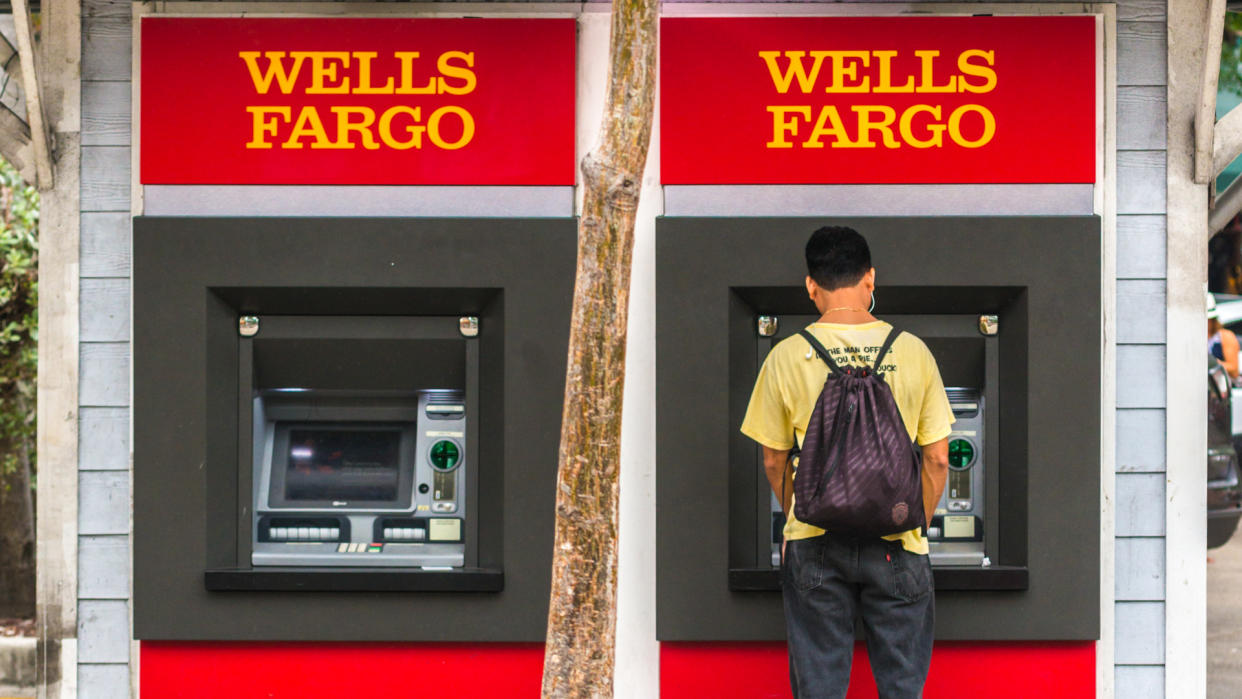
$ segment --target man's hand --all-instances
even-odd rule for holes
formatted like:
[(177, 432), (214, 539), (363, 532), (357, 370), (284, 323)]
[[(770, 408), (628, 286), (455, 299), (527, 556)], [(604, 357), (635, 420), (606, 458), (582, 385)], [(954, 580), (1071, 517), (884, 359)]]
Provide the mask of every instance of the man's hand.
[(792, 494), (792, 470), (788, 468), (788, 459), (790, 450), (776, 450), (764, 445), (763, 452), (764, 471), (771, 488), (781, 505), (784, 512), (788, 517), (791, 508)]
[(923, 499), (927, 526), (930, 526), (935, 509), (945, 488), (948, 470), (948, 437), (939, 441), (922, 446), (922, 467)]

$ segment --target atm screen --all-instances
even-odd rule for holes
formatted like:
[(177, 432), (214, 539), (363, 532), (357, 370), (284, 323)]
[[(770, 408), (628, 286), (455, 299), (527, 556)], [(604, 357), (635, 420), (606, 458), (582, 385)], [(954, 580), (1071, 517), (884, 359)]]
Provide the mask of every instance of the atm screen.
[(396, 500), (399, 477), (399, 456), (400, 430), (365, 430), (298, 429), (290, 431), (285, 480), (285, 500), (290, 501), (356, 500), (387, 501)]
[(271, 506), (286, 508), (326, 507), (337, 508), (365, 504), (370, 507), (403, 508), (409, 505), (412, 470), (412, 426), (402, 423), (373, 422), (343, 423), (287, 422), (277, 421), (274, 426), (274, 442), (270, 448), (271, 482), (265, 498)]

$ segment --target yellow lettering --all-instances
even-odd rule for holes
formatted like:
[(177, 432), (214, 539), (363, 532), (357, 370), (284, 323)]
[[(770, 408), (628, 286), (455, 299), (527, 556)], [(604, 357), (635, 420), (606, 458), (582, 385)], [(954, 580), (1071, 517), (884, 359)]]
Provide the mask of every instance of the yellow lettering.
[(433, 77), (429, 77), (427, 83), (420, 87), (413, 87), (413, 61), (419, 57), (419, 52), (395, 52), (394, 54), (400, 64), (400, 78), (399, 85), (396, 90), (396, 94), (434, 94), (437, 80)]
[[(402, 150), (413, 148), (421, 148), (422, 135), (426, 128), (417, 124), (421, 121), (420, 108), (398, 105), (387, 110), (381, 115), (378, 125), (379, 136), (382, 142), (393, 149)], [(395, 117), (401, 114), (408, 115), (414, 123), (404, 127), (409, 136), (409, 140), (401, 141), (394, 138), (392, 131), (392, 122)]]
[(948, 83), (944, 85), (935, 85), (934, 67), (935, 60), (941, 53), (937, 50), (915, 50), (915, 55), (921, 60), (921, 79), (915, 91), (919, 93), (944, 93), (957, 91), (957, 76), (951, 76)]
[[(984, 93), (992, 91), (997, 86), (997, 75), (993, 67), (995, 55), (993, 51), (969, 50), (960, 54), (958, 58), (958, 70), (963, 74), (959, 82), (959, 90), (963, 92)], [(979, 85), (971, 84), (964, 76), (971, 76), (983, 78), (983, 83)], [(982, 58), (987, 65), (979, 65), (969, 62), (973, 58)]]
[(768, 106), (766, 110), (773, 114), (773, 138), (766, 144), (766, 148), (792, 148), (793, 144), (785, 136), (796, 136), (798, 132), (798, 121), (786, 118), (789, 113), (801, 114), (802, 118), (809, 121), (811, 116), (811, 110), (809, 106)]
[[(899, 124), (900, 133), (903, 141), (916, 148), (943, 147), (943, 134), (946, 126), (940, 122), (942, 110), (939, 105), (934, 106), (923, 104), (918, 104), (910, 107), (903, 112)], [(928, 113), (934, 121), (926, 126), (926, 131), (932, 135), (926, 139), (917, 138), (913, 132), (912, 126), (914, 117), (920, 113)]]
[(371, 72), (372, 62), (377, 56), (377, 52), (352, 52), (353, 57), (358, 61), (358, 84), (353, 90), (353, 94), (394, 94), (394, 79), (390, 76), (382, 86), (374, 86), (371, 82)]
[(871, 52), (877, 58), (878, 76), (873, 92), (880, 93), (914, 93), (914, 76), (907, 76), (906, 84), (895, 87), (892, 83), (892, 59), (897, 56), (898, 51), (892, 50)]
[(832, 60), (832, 82), (824, 91), (830, 93), (857, 93), (870, 91), (870, 76), (863, 76), (860, 82), (847, 85), (845, 80), (858, 81), (858, 70), (859, 66), (866, 68), (869, 64), (870, 51), (834, 51), (830, 53)]
[[(350, 53), (338, 51), (315, 51), (313, 52), (292, 52), (293, 57), (302, 56), (311, 59), (312, 84), (306, 89), (306, 94), (347, 94), (350, 90), (349, 86), (350, 82), (348, 77), (338, 76), (338, 69), (348, 69), (350, 61)], [(339, 84), (328, 84), (330, 80), (334, 82), (340, 80)]]
[[(870, 139), (870, 132), (876, 130), (881, 132), (883, 143), (886, 148), (897, 148), (901, 145), (893, 136), (891, 126), (896, 119), (896, 111), (888, 105), (855, 105), (851, 109), (858, 114), (858, 121), (859, 129), (856, 147), (875, 147), (875, 143)], [(878, 113), (882, 118), (878, 121), (873, 121), (871, 116)]]
[[(987, 108), (977, 104), (967, 104), (959, 107), (951, 114), (948, 123), (948, 131), (952, 140), (957, 144), (965, 148), (979, 148), (991, 141), (995, 135), (996, 125), (994, 116)], [(983, 132), (981, 136), (973, 141), (965, 138), (961, 131), (961, 120), (968, 112), (974, 112), (980, 115), (983, 121)]]
[[(337, 137), (334, 148), (342, 148), (353, 149), (355, 146), (349, 137), (350, 132), (357, 132), (364, 148), (370, 150), (379, 149), (379, 145), (375, 140), (370, 128), (374, 124), (376, 116), (374, 110), (368, 107), (335, 106), (330, 109), (337, 117)], [(363, 119), (359, 122), (354, 122), (351, 118), (356, 115)]]
[(789, 91), (792, 81), (796, 78), (803, 93), (810, 93), (813, 87), (819, 72), (824, 58), (832, 52), (825, 51), (811, 51), (813, 61), (809, 74), (802, 62), (807, 53), (803, 51), (783, 51), (784, 56), (789, 59), (788, 68), (782, 73), (777, 61), (782, 52), (776, 51), (760, 51), (759, 56), (765, 61), (774, 85), (780, 94), (785, 94)]
[(253, 114), (253, 133), (252, 140), (246, 144), (246, 149), (269, 149), (274, 146), (266, 140), (266, 136), (275, 136), (278, 128), (276, 119), (269, 119), (268, 115), (281, 117), (285, 122), (291, 118), (291, 111), (289, 107), (249, 106), (246, 111)]
[[(474, 64), (474, 52), (448, 51), (440, 55), (437, 61), (437, 68), (443, 77), (437, 79), (437, 93), (444, 94), (463, 95), (471, 92), (475, 89), (477, 82), (476, 76), (472, 68)], [(463, 84), (455, 86), (448, 84), (448, 78), (455, 78), (463, 80)], [(464, 65), (458, 66), (449, 62), (455, 59), (460, 60)]]
[(311, 106), (304, 106), (301, 110), (288, 139), (280, 146), (285, 149), (300, 149), (304, 146), (300, 139), (308, 136), (314, 139), (311, 144), (311, 149), (326, 149), (335, 147), (328, 138), (322, 122), (315, 107)]
[[(842, 147), (856, 147), (850, 139), (839, 114), (837, 107), (833, 105), (827, 105), (822, 107), (812, 131), (801, 147), (808, 148), (823, 148), (823, 144), (819, 139), (826, 135), (835, 137), (831, 145), (835, 148)], [(825, 122), (830, 122), (826, 127)]]
[[(446, 150), (454, 150), (462, 148), (471, 141), (475, 132), (475, 126), (472, 116), (463, 108), (455, 106), (445, 106), (436, 110), (431, 114), (427, 126), (427, 134), (430, 141), (436, 146)], [(457, 141), (450, 143), (443, 140), (440, 130), (440, 121), (447, 114), (456, 114), (462, 122), (462, 134)]]
[(261, 73), (257, 63), (260, 52), (254, 51), (243, 51), (238, 54), (245, 61), (256, 90), (260, 94), (267, 94), (274, 78), (278, 83), (282, 94), (290, 94), (301, 68), (305, 56), (294, 53), (292, 67), (287, 71), (283, 62), (287, 52), (281, 51), (269, 51), (262, 54), (269, 61), (266, 72)]

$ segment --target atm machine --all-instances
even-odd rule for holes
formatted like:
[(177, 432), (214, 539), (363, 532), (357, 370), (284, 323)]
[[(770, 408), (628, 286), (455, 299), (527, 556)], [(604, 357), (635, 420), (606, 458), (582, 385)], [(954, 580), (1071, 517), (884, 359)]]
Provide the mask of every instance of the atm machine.
[[(945, 488), (927, 532), (933, 566), (991, 566), (985, 535), (987, 529), (988, 473), (998, 465), (997, 450), (984, 436), (997, 432), (994, 423), (990, 430), (986, 406), (990, 400), (995, 401), (995, 377), (990, 392), (987, 377), (997, 375), (997, 348), (994, 317), (962, 315), (880, 315), (881, 319), (922, 338), (937, 359), (955, 421), (949, 439), (949, 471)], [(763, 549), (758, 558), (779, 569), (785, 516), (777, 497), (760, 477), (759, 536)], [(815, 315), (756, 316), (758, 344), (756, 375), (771, 348), (818, 319)], [(762, 471), (762, 449), (755, 445), (757, 470)]]
[(254, 539), (251, 557), (254, 566), (407, 566), (455, 568), (465, 565), (464, 522), (467, 515), (465, 473), (471, 469), (465, 443), (467, 417), (463, 392), (454, 390), (427, 390), (403, 396), (339, 396), (323, 392), (271, 389), (255, 397), (254, 463), (259, 466), (254, 479)]

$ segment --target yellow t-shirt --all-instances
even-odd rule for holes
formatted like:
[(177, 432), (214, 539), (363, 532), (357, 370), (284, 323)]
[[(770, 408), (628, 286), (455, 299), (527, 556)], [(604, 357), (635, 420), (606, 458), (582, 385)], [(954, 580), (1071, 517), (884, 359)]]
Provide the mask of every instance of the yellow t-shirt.
[[(786, 450), (801, 442), (815, 405), (827, 377), (828, 367), (812, 350), (805, 338), (796, 335), (780, 342), (770, 352), (759, 373), (741, 430), (746, 435), (762, 445), (778, 450)], [(894, 342), (880, 368), (891, 389), (910, 438), (921, 446), (936, 442), (949, 436), (954, 419), (934, 357), (922, 341), (910, 333), (902, 333)], [(892, 326), (882, 321), (853, 325), (817, 322), (807, 327), (841, 365), (871, 366)], [(900, 540), (907, 551), (918, 554), (928, 553), (928, 545), (919, 528), (883, 537), (890, 540)], [(825, 530), (798, 521), (791, 512), (783, 530), (788, 541), (822, 535)]]

